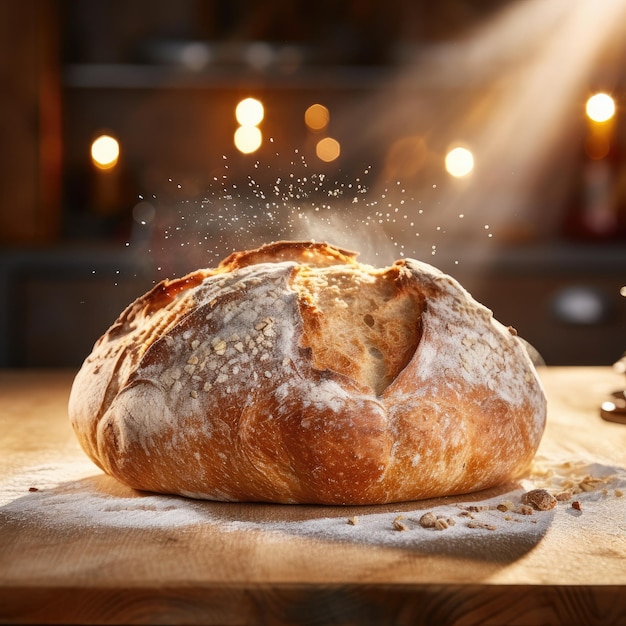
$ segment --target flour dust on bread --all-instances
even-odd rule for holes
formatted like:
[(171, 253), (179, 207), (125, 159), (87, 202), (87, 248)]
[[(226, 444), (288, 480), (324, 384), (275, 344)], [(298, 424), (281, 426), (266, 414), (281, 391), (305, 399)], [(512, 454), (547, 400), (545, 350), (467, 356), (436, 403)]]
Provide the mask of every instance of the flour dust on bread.
[(368, 504), (406, 501), (475, 491), (513, 480), (526, 472), (542, 437), (547, 409), (542, 387), (522, 341), (465, 291), (458, 282), (428, 264), (406, 258), (380, 270), (357, 262), (355, 253), (314, 242), (276, 242), (255, 250), (234, 253), (213, 269), (199, 270), (177, 280), (164, 280), (129, 306), (96, 344), (74, 380), (69, 403), (70, 418), (81, 445), (99, 468), (135, 489), (223, 501), (261, 501), (287, 503)]

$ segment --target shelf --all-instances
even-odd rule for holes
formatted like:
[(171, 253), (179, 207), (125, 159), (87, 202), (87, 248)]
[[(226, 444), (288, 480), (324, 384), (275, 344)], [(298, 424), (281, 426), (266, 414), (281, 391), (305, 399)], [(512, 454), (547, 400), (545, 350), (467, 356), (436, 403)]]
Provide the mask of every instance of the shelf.
[(343, 90), (366, 90), (383, 88), (392, 76), (392, 71), (385, 67), (342, 66), (301, 68), (295, 71), (277, 69), (263, 72), (240, 66), (215, 66), (199, 71), (193, 71), (170, 65), (128, 64), (75, 64), (64, 67), (64, 84), (67, 89), (194, 89), (213, 90), (236, 89), (244, 85), (249, 88), (258, 87), (293, 90), (318, 90), (322, 89)]

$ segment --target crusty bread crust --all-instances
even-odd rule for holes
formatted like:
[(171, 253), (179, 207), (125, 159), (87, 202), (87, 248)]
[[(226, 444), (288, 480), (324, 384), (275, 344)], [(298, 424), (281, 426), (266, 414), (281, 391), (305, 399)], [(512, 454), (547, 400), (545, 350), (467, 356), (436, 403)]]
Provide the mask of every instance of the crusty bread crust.
[(406, 258), (382, 270), (357, 263), (355, 253), (314, 242), (280, 242), (232, 255), (214, 269), (198, 271), (175, 281), (164, 281), (129, 306), (97, 343), (76, 377), (70, 394), (69, 415), (78, 438), (89, 457), (104, 471), (136, 489), (226, 501), (264, 501), (288, 503), (370, 504), (403, 501), (475, 491), (516, 479), (529, 467), (545, 427), (546, 405), (543, 390), (522, 341), (450, 277), (427, 264)]

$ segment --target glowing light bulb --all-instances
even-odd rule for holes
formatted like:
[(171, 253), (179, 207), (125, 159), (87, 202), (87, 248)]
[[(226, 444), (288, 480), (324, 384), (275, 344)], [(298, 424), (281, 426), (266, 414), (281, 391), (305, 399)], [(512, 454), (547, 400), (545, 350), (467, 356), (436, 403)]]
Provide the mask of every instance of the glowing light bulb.
[(339, 157), (341, 149), (339, 142), (331, 137), (325, 137), (318, 142), (316, 146), (316, 154), (319, 159), (325, 162), (331, 162)]
[(598, 93), (588, 98), (586, 105), (586, 114), (592, 121), (599, 122), (606, 122), (614, 116), (615, 112), (615, 102), (612, 97), (605, 93)]
[(328, 108), (320, 104), (313, 104), (306, 109), (304, 116), (305, 124), (312, 130), (318, 131), (327, 127), (329, 122), (330, 116)]
[(91, 157), (94, 165), (100, 169), (112, 169), (117, 163), (119, 158), (120, 150), (118, 141), (114, 138), (108, 135), (101, 135), (92, 142), (91, 149)]
[(248, 154), (257, 150), (260, 146), (262, 142), (262, 132), (255, 126), (239, 126), (235, 132), (234, 137), (234, 142), (237, 149), (244, 154)]
[(246, 98), (238, 103), (235, 111), (235, 115), (238, 123), (242, 126), (249, 127), (253, 127), (259, 124), (264, 119), (264, 109), (263, 105), (259, 100), (252, 98)]
[(461, 147), (457, 147), (448, 152), (445, 158), (445, 167), (447, 172), (454, 177), (463, 177), (468, 175), (474, 168), (474, 158), (472, 153), (468, 149)]

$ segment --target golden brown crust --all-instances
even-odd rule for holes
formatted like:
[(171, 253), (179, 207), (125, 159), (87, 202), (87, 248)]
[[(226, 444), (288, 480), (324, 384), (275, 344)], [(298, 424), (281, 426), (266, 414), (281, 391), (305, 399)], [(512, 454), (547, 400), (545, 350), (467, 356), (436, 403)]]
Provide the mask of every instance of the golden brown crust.
[(235, 253), (213, 270), (201, 270), (176, 281), (165, 281), (130, 306), (96, 344), (74, 381), (69, 408), (71, 422), (87, 454), (107, 472), (134, 488), (218, 500), (361, 504), (409, 500), (472, 491), (512, 480), (526, 470), (536, 450), (545, 424), (545, 397), (522, 342), (470, 297), (457, 282), (428, 265), (407, 259), (381, 270), (358, 264), (355, 254), (320, 243), (280, 242), (247, 252)]
[(238, 251), (231, 254), (219, 264), (219, 269), (225, 271), (231, 271), (251, 265), (263, 263), (275, 263), (289, 261), (300, 263), (305, 263), (318, 267), (347, 264), (355, 264), (358, 253), (330, 246), (325, 243), (310, 241), (278, 241), (253, 250)]

